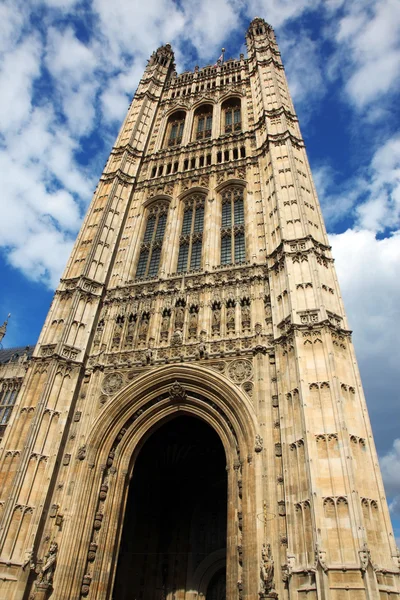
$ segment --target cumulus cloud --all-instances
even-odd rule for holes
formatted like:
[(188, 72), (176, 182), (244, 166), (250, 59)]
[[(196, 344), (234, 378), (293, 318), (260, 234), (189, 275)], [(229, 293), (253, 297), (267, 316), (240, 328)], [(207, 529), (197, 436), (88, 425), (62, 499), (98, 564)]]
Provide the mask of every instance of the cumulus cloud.
[(290, 91), (296, 108), (301, 116), (301, 122), (303, 123), (309, 119), (315, 106), (319, 103), (327, 91), (323, 70), (322, 55), (320, 46), (320, 42), (312, 39), (305, 30), (300, 30), (295, 37), (288, 32), (279, 36), (279, 42), (287, 74)]
[(350, 218), (356, 227), (378, 233), (397, 229), (400, 225), (400, 134), (395, 134), (378, 147), (371, 158), (370, 164), (359, 173), (348, 179), (341, 179), (340, 174), (335, 172), (329, 165), (321, 165), (314, 170), (314, 177), (324, 214), (328, 227), (332, 228), (346, 218)]
[(345, 88), (351, 102), (359, 109), (363, 109), (373, 101), (382, 98), (388, 93), (392, 93), (399, 88), (400, 60), (400, 11), (396, 0), (357, 0), (345, 4), (345, 14), (335, 23), (336, 31), (335, 36), (338, 52), (335, 58), (336, 71), (340, 68), (347, 74)]
[(330, 239), (339, 280), (350, 327), (354, 332), (354, 343), (364, 386), (368, 391), (367, 400), (371, 417), (374, 423), (374, 431), (378, 447), (387, 449), (387, 444), (398, 434), (399, 410), (397, 398), (400, 384), (400, 373), (398, 367), (398, 341), (400, 330), (400, 230), (385, 239), (377, 239), (374, 232), (364, 229), (354, 230), (350, 229), (341, 234), (330, 234)]

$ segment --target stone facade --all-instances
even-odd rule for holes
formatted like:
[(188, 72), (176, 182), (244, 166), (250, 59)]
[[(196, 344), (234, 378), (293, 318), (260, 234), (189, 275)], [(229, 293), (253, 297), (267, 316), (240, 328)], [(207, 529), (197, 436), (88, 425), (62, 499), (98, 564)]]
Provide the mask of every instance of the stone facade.
[[(244, 600), (279, 598), (283, 600), (399, 600), (399, 562), (360, 379), (330, 249), (303, 142), (273, 31), (262, 19), (253, 20), (246, 35), (248, 56), (177, 76), (171, 46), (162, 46), (152, 55), (103, 172), (37, 344), (0, 449), (1, 502), (0, 557), (0, 599), (68, 600), (126, 598), (113, 590), (129, 485), (140, 448), (159, 426), (180, 415), (197, 417), (216, 431), (225, 451), (227, 480), (227, 515), (226, 546), (215, 561), (208, 555), (180, 590), (133, 582), (139, 598), (195, 599), (199, 596)], [(226, 565), (226, 595), (217, 584), (210, 593), (207, 586), (216, 572), (216, 563)]]

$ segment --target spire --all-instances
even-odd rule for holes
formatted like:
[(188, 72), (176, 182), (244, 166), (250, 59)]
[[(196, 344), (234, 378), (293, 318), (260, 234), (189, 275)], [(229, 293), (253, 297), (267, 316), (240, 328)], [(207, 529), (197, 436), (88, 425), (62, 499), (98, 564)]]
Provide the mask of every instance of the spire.
[(0, 326), (0, 345), (2, 341), (6, 333), (8, 322), (9, 319), (11, 315), (11, 313), (9, 313), (6, 320), (4, 321), (3, 325)]

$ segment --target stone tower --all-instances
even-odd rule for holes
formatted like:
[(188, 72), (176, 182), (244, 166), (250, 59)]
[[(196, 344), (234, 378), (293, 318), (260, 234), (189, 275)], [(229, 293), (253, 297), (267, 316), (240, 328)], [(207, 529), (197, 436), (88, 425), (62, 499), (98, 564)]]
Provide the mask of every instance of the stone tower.
[(391, 600), (400, 599), (399, 562), (355, 356), (318, 200), (273, 30), (257, 17), (246, 32), (248, 56), (176, 75), (171, 45), (160, 47), (150, 59), (99, 182), (48, 315), (1, 443), (0, 600), (112, 600), (259, 600)]

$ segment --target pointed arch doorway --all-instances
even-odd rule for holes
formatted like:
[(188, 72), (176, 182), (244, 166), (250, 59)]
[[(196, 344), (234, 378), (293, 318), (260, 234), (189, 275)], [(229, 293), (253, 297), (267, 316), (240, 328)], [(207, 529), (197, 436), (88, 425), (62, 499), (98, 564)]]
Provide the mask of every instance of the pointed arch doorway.
[(226, 458), (222, 442), (213, 428), (202, 420), (191, 416), (179, 416), (169, 420), (157, 428), (145, 441), (136, 460), (128, 494), (112, 600), (191, 600), (198, 597), (207, 600), (225, 600), (226, 594), (227, 486)]

